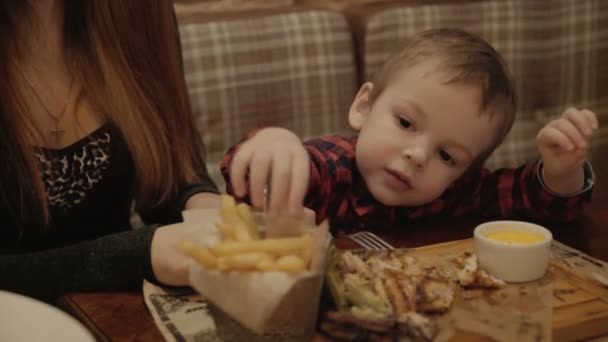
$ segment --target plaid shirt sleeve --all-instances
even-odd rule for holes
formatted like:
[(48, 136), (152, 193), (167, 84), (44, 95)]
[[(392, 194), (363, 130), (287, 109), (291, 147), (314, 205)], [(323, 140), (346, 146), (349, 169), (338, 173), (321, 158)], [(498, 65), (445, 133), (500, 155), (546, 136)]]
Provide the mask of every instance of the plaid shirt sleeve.
[(445, 193), (445, 210), (449, 216), (480, 215), (484, 217), (507, 218), (529, 218), (534, 220), (568, 222), (574, 220), (580, 212), (584, 204), (590, 200), (593, 186), (593, 173), (589, 164), (585, 162), (585, 185), (582, 191), (575, 194), (565, 196), (553, 193), (544, 186), (541, 175), (542, 171), (542, 160), (514, 169), (500, 169), (493, 172), (483, 169), (476, 173), (466, 176)]
[(343, 208), (332, 208), (338, 201), (332, 201), (334, 199), (346, 196), (346, 193), (352, 184), (352, 170), (356, 167), (354, 164), (354, 146), (353, 139), (346, 138), (341, 136), (328, 136), (311, 140), (304, 144), (309, 153), (311, 160), (311, 166), (309, 187), (304, 206), (316, 212), (316, 218), (317, 222), (321, 222), (328, 218), (330, 212), (338, 212)]

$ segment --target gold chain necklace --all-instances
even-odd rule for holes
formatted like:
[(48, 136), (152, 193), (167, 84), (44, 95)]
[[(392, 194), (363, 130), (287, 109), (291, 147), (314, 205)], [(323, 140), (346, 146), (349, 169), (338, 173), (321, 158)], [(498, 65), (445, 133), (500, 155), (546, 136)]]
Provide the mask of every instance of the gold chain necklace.
[(68, 105), (70, 101), (74, 80), (73, 74), (72, 75), (69, 88), (67, 97), (63, 106), (61, 110), (58, 115), (52, 114), (43, 100), (42, 97), (36, 89), (33, 83), (30, 79), (26, 74), (19, 64), (15, 64), (30, 89), (47, 114), (54, 120), (54, 128), (50, 128), (50, 133), (55, 139), (57, 144), (65, 130), (59, 127), (60, 122), (65, 114)]

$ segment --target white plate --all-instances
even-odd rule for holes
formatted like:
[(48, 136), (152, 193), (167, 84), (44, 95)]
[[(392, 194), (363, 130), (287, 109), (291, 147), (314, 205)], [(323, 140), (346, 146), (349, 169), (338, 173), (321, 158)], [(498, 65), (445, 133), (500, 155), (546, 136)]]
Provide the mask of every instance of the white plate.
[(0, 341), (26, 342), (51, 341), (65, 341), (94, 342), (95, 340), (91, 333), (87, 330), (74, 318), (65, 313), (59, 309), (37, 300), (17, 294), (0, 290)]

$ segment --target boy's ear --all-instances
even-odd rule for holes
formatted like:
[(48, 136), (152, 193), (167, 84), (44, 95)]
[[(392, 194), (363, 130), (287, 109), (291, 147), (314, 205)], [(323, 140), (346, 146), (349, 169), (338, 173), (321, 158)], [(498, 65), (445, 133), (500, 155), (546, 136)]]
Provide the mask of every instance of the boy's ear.
[(372, 105), (370, 98), (371, 92), (373, 88), (373, 83), (367, 82), (362, 85), (357, 94), (350, 107), (348, 120), (350, 125), (354, 130), (359, 131), (363, 123), (367, 117), (371, 109)]

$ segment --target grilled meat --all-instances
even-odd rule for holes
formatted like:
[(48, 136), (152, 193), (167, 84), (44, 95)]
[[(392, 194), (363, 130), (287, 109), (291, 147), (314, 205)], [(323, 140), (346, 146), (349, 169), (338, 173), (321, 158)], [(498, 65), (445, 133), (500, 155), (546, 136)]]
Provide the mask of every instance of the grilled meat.
[(419, 284), (417, 307), (417, 311), (428, 313), (440, 313), (448, 311), (454, 299), (454, 291), (451, 286), (449, 281), (430, 278), (424, 278)]
[(466, 252), (455, 259), (454, 261), (459, 268), (457, 276), (459, 284), (464, 287), (471, 288), (494, 288), (502, 286), (506, 284), (503, 280), (498, 279), (488, 274), (483, 270), (479, 268), (476, 255)]
[(400, 341), (404, 340), (425, 341), (431, 340), (436, 334), (437, 328), (433, 320), (423, 314), (438, 314), (447, 312), (452, 304), (457, 283), (465, 287), (500, 287), (504, 282), (490, 276), (478, 267), (475, 255), (467, 253), (456, 258), (457, 272), (442, 272), (434, 265), (427, 265), (421, 260), (402, 251), (361, 251), (355, 252), (341, 251), (335, 252), (329, 268), (327, 279), (335, 299), (339, 312), (328, 313), (326, 319), (322, 324), (322, 330), (332, 337), (350, 341), (358, 340), (375, 341)]

